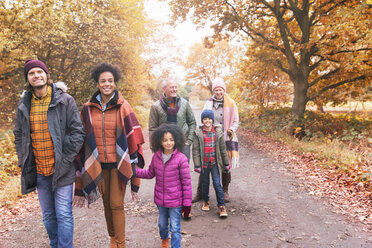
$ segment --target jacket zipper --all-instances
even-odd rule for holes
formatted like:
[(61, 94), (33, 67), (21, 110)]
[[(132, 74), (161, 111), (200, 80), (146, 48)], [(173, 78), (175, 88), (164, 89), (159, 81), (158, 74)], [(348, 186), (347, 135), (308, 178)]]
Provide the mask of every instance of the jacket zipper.
[(165, 208), (165, 163), (163, 163), (163, 198), (162, 196), (163, 200), (163, 205)]
[(105, 128), (104, 122), (105, 118), (105, 111), (103, 111), (102, 114), (102, 130), (103, 142), (104, 156), (105, 158), (105, 162), (106, 164), (108, 160), (107, 159), (106, 147), (105, 138), (105, 130), (104, 132)]

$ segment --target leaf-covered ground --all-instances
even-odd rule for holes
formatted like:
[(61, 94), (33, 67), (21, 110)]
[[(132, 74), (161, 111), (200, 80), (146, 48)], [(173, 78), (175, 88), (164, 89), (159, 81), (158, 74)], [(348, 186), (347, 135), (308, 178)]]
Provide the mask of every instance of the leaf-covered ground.
[[(218, 219), (214, 192), (212, 186), (210, 191), (211, 203), (211, 212), (201, 212), (201, 202), (192, 205), (192, 221), (182, 221), (182, 247), (189, 247), (311, 247), (359, 247), (366, 248), (372, 246), (371, 211), (371, 200), (367, 198), (367, 194), (359, 189), (357, 185), (349, 185), (347, 179), (316, 166), (316, 162), (309, 153), (299, 156), (283, 145), (249, 131), (241, 129), (239, 133), (240, 143), (240, 168), (232, 170), (232, 183), (230, 188), (231, 202), (227, 203), (228, 219)], [(42, 221), (39, 205), (36, 194), (30, 194), (11, 209), (0, 208), (0, 247), (22, 248), (27, 247), (48, 247), (48, 239)], [(154, 180), (142, 180), (140, 192), (141, 202), (132, 202), (128, 190), (125, 202), (126, 217), (126, 234), (127, 246), (133, 248), (147, 248), (160, 246), (157, 224), (158, 213), (153, 201)], [(99, 200), (89, 208), (74, 208), (74, 218), (75, 222), (74, 247), (109, 247), (109, 242), (103, 212), (102, 200)], [(144, 147), (147, 165), (151, 158), (148, 144)], [(192, 186), (196, 189), (198, 174), (192, 172)]]
[(325, 198), (325, 201), (332, 205), (338, 213), (345, 215), (350, 221), (359, 221), (364, 224), (372, 232), (372, 194), (365, 189), (361, 184), (356, 183), (354, 179), (335, 169), (325, 169), (318, 165), (320, 161), (317, 161), (312, 153), (304, 153), (298, 156), (297, 152), (279, 142), (275, 141), (268, 137), (260, 135), (249, 130), (244, 130), (243, 135), (244, 139), (248, 140), (252, 146), (269, 154), (279, 161), (286, 163), (286, 168), (290, 169), (294, 174), (296, 178), (300, 179), (307, 189), (310, 195), (314, 195), (320, 197)]

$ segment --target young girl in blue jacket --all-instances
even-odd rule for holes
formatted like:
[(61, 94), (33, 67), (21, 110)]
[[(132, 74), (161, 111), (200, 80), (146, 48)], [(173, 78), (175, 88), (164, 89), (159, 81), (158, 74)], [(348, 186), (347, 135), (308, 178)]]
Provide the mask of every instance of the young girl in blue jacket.
[[(156, 182), (154, 190), (154, 201), (158, 208), (159, 212), (159, 218), (158, 223), (160, 236), (162, 240), (162, 247), (168, 247), (171, 240), (171, 248), (176, 248), (181, 247), (181, 215), (188, 219), (191, 209), (192, 191), (190, 171), (187, 157), (181, 152), (185, 144), (185, 137), (182, 130), (176, 125), (172, 124), (163, 124), (155, 130), (150, 139), (151, 148), (154, 153), (153, 157), (148, 169), (133, 168), (136, 177), (140, 178), (149, 179), (156, 177)], [(169, 241), (169, 230), (172, 233)]]

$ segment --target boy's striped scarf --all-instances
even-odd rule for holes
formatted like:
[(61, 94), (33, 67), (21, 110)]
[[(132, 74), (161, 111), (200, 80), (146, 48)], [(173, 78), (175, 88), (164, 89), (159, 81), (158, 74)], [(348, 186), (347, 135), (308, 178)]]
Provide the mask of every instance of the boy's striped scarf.
[[(233, 123), (239, 123), (239, 116), (237, 107), (234, 100), (230, 98), (226, 93), (224, 96), (223, 110), (224, 116), (224, 124), (223, 122), (224, 130), (224, 135), (226, 146), (227, 151), (230, 161), (230, 168), (239, 168), (239, 158), (238, 139), (236, 134), (236, 130), (233, 130), (233, 135), (231, 139), (227, 134), (227, 130), (230, 129)], [(208, 99), (203, 109), (208, 109), (213, 110), (213, 97)]]
[[(140, 168), (144, 168), (144, 160), (142, 152), (142, 144), (144, 143), (144, 139), (141, 128), (130, 105), (124, 100), (117, 112), (116, 136), (117, 170), (119, 179), (122, 183), (126, 184), (133, 175), (130, 159), (130, 155), (137, 153), (138, 165)], [(88, 201), (88, 205), (100, 197), (99, 192), (102, 194), (104, 192), (102, 171), (92, 125), (91, 107), (84, 105), (81, 115), (85, 128), (86, 136), (82, 151), (79, 155), (80, 157), (80, 166), (76, 166), (81, 168), (81, 180), (77, 179), (75, 194), (80, 196), (84, 195)], [(79, 171), (77, 174), (79, 178)]]

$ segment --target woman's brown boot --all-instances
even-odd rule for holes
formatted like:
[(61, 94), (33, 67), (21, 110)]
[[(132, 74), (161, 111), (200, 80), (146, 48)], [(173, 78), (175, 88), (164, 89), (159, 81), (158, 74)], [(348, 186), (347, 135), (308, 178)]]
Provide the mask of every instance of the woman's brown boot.
[(224, 201), (226, 202), (230, 202), (230, 197), (228, 192), (228, 188), (231, 181), (231, 172), (227, 172), (229, 173), (222, 173), (222, 186), (224, 194)]
[(117, 248), (117, 244), (114, 237), (110, 237), (110, 248)]

